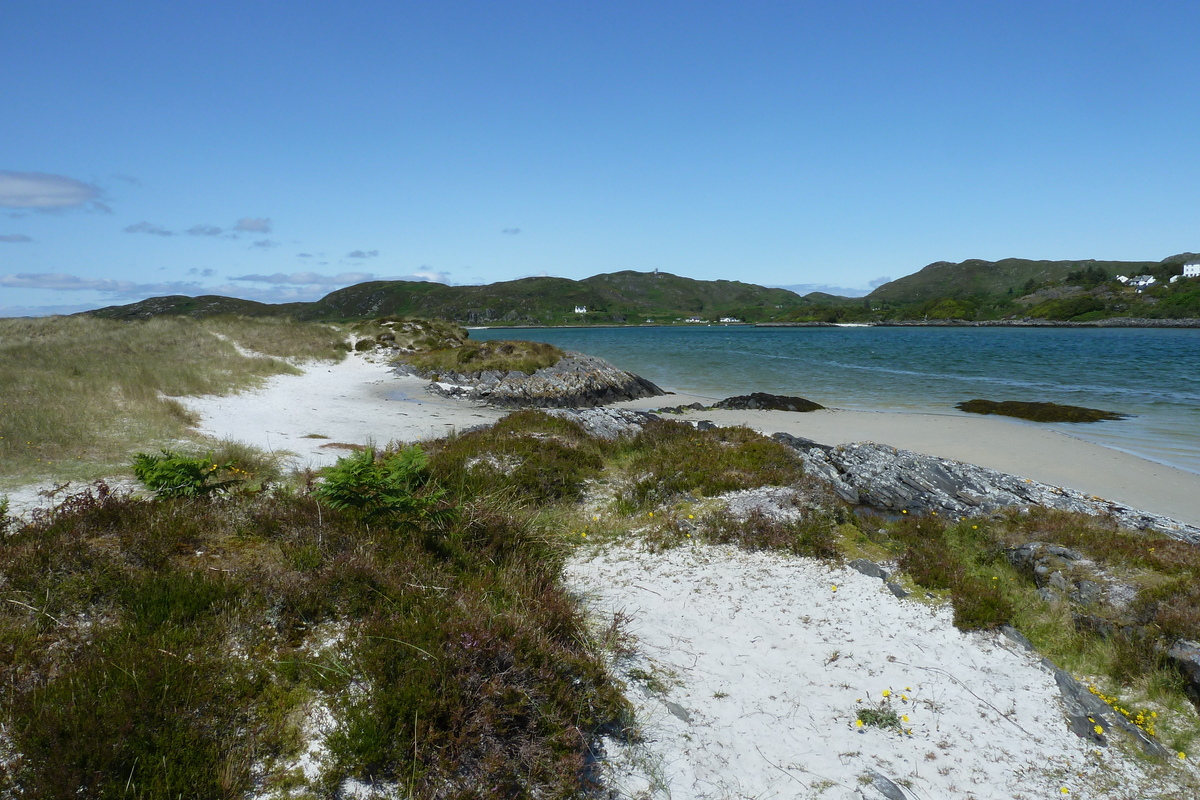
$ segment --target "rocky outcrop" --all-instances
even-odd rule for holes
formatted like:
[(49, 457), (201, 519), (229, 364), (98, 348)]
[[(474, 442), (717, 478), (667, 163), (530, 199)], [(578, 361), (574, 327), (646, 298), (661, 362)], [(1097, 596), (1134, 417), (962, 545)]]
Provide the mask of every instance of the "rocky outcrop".
[(721, 409), (777, 410), (781, 411), (804, 412), (824, 409), (821, 405), (801, 397), (776, 395), (758, 392), (748, 395), (744, 395), (727, 398), (714, 404), (712, 408)]
[(1200, 642), (1180, 639), (1167, 651), (1167, 660), (1183, 675), (1188, 694), (1196, 701), (1200, 703)]
[(1093, 515), (1109, 515), (1124, 527), (1139, 530), (1152, 530), (1194, 544), (1200, 544), (1200, 529), (1168, 518), (1095, 497), (1075, 490), (1056, 487), (978, 466), (871, 443), (857, 443), (825, 448), (783, 433), (774, 437), (794, 447), (804, 460), (809, 473), (825, 478), (842, 498), (852, 504), (861, 504), (885, 511), (917, 513), (933, 512), (963, 517), (991, 513), (1005, 508), (1038, 506)]
[[(640, 376), (619, 369), (602, 359), (577, 353), (568, 353), (554, 365), (540, 369), (532, 373), (487, 371), (467, 374), (441, 373), (427, 389), (443, 396), (479, 401), (502, 408), (593, 408), (618, 402), (666, 394), (660, 388)], [(402, 366), (403, 373), (429, 377), (410, 367)]]
[(626, 436), (636, 436), (647, 422), (657, 418), (653, 413), (611, 408), (587, 408), (585, 409), (551, 409), (546, 412), (551, 415), (576, 422), (582, 426), (588, 434), (606, 440), (613, 440)]

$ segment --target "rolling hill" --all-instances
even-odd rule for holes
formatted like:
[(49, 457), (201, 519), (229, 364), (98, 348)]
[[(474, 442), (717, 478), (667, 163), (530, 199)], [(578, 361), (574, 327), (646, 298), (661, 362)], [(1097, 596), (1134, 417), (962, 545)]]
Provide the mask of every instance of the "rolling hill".
[[(731, 315), (749, 321), (769, 320), (784, 310), (794, 310), (812, 304), (793, 292), (728, 280), (704, 281), (669, 274), (626, 271), (598, 275), (579, 281), (562, 278), (534, 277), (479, 286), (450, 286), (428, 282), (400, 281), (373, 281), (346, 287), (311, 303), (267, 304), (216, 296), (189, 297), (175, 296), (154, 298), (127, 305), (108, 307), (84, 313), (111, 319), (142, 319), (159, 315), (209, 316), (228, 313), (250, 316), (287, 316), (301, 320), (361, 319), (391, 315), (414, 315), (441, 318), (467, 324), (524, 324), (547, 325), (578, 323), (592, 324), (638, 322), (649, 319), (664, 322), (695, 315), (710, 319)], [(586, 307), (586, 313), (576, 313), (576, 307)]]

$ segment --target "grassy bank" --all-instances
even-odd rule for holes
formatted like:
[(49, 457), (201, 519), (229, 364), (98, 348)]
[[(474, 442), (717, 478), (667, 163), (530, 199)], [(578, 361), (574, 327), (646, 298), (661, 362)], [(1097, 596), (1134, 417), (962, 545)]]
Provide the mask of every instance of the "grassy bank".
[(0, 319), (0, 447), (0, 478), (9, 485), (41, 479), (90, 479), (127, 465), (132, 448), (153, 446), (186, 437), (190, 416), (171, 396), (225, 393), (253, 386), (270, 376), (297, 372), (291, 361), (340, 359), (344, 355), (343, 334), (330, 326), (271, 319), (214, 318), (198, 321), (183, 317), (159, 318), (143, 322), (118, 322), (90, 317), (53, 317), (43, 318)]

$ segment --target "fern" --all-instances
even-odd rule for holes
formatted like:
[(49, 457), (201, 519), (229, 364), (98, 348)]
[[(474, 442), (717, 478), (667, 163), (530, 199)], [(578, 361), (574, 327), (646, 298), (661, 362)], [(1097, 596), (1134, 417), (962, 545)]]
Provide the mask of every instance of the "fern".
[(232, 464), (218, 465), (209, 458), (193, 458), (180, 455), (164, 449), (161, 456), (138, 453), (134, 458), (133, 471), (136, 477), (159, 497), (165, 498), (205, 496), (225, 491), (242, 481), (236, 479), (217, 480), (218, 476), (231, 468)]
[(325, 471), (324, 481), (314, 492), (318, 499), (337, 510), (354, 510), (368, 517), (389, 516), (416, 518), (438, 523), (446, 521), (453, 515), (453, 509), (445, 506), (446, 491), (432, 482), (428, 469), (428, 458), (420, 446), (414, 445), (379, 459), (373, 447), (341, 458)]

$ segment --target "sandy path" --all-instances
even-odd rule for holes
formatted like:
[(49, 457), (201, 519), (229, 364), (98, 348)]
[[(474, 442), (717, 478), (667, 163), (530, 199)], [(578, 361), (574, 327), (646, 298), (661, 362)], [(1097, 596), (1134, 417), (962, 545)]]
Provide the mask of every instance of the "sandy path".
[(197, 429), (209, 436), (243, 442), (271, 452), (289, 453), (292, 467), (320, 467), (331, 463), (348, 451), (337, 444), (408, 442), (434, 438), (499, 419), (505, 412), (470, 403), (450, 400), (425, 392), (426, 380), (397, 376), (386, 363), (354, 353), (340, 363), (311, 365), (302, 375), (273, 376), (262, 388), (233, 395), (177, 398), (202, 419)]

